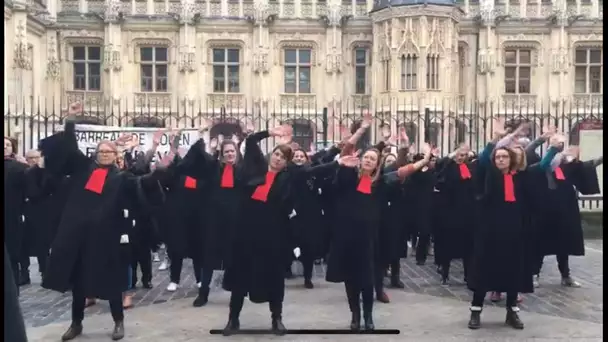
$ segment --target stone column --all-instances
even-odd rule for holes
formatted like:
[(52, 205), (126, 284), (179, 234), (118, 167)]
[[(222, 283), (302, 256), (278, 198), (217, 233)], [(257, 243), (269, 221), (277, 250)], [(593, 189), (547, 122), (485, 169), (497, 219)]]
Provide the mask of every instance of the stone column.
[(480, 31), (478, 63), (476, 72), (480, 75), (477, 79), (478, 83), (477, 91), (478, 89), (477, 99), (481, 102), (486, 102), (492, 99), (496, 94), (491, 93), (493, 88), (492, 83), (492, 75), (495, 70), (496, 60), (494, 32), (496, 13), (493, 0), (482, 0), (480, 4), (480, 13), (483, 23), (483, 27)]
[(269, 57), (270, 55), (270, 40), (268, 27), (269, 21), (269, 9), (268, 0), (254, 0), (254, 16), (250, 20), (253, 25), (253, 47), (254, 45), (253, 57), (254, 63), (253, 70), (257, 75), (257, 81), (252, 84), (254, 92), (252, 101), (258, 102), (261, 108), (270, 98), (269, 90), (273, 88), (270, 83), (268, 76), (270, 65)]
[(195, 4), (194, 0), (181, 0), (180, 5), (179, 22), (180, 26), (178, 56), (178, 69), (181, 74), (179, 79), (179, 83), (175, 85), (175, 95), (179, 100), (182, 107), (189, 108), (194, 104), (196, 96), (196, 86), (197, 82), (195, 73), (196, 69), (196, 55), (195, 51), (196, 41), (196, 24), (200, 17), (199, 9)]
[(342, 98), (344, 94), (339, 90), (343, 89), (341, 82), (342, 63), (343, 59), (342, 52), (342, 25), (345, 21), (346, 16), (342, 14), (343, 9), (340, 0), (334, 0), (328, 4), (326, 39), (326, 72), (331, 75), (331, 83), (329, 87), (324, 87), (324, 89), (332, 89), (334, 92), (327, 94), (318, 94), (319, 96), (323, 95), (330, 97), (324, 99), (327, 101)]
[(14, 36), (13, 59), (12, 63), (14, 75), (14, 85), (13, 98), (8, 100), (13, 104), (15, 111), (23, 111), (25, 103), (29, 102), (27, 85), (24, 79), (26, 72), (32, 69), (32, 61), (29, 52), (29, 44), (27, 38), (27, 5), (23, 0), (13, 1), (12, 18)]
[(122, 95), (125, 91), (121, 77), (122, 65), (127, 61), (123, 61), (122, 45), (122, 36), (121, 23), (123, 20), (123, 14), (121, 11), (121, 4), (120, 0), (106, 0), (103, 16), (105, 25), (104, 28), (105, 33), (103, 64), (105, 75), (103, 79), (104, 99), (108, 104), (107, 108), (116, 111), (122, 109), (120, 103), (122, 99)]

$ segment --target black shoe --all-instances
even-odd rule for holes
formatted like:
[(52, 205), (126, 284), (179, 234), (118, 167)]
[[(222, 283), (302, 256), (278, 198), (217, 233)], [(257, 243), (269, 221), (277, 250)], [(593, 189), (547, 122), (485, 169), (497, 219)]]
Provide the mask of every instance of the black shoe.
[(286, 329), (282, 322), (282, 319), (280, 318), (273, 318), (272, 321), (272, 330), (275, 335), (282, 336), (286, 334)]
[(442, 278), (441, 285), (446, 286), (450, 285), (449, 280), (449, 278)]
[(367, 330), (374, 330), (375, 328), (371, 312), (369, 313), (365, 313), (364, 316), (364, 329)]
[(146, 289), (152, 289), (153, 287), (152, 283), (149, 281), (144, 281), (146, 282), (142, 282), (142, 287)]
[(229, 336), (233, 334), (239, 330), (240, 328), (240, 323), (238, 318), (234, 319), (229, 319), (228, 323), (227, 324), (223, 330), (223, 335), (225, 336)]
[(313, 289), (314, 288), (314, 284), (312, 283), (311, 279), (305, 279), (304, 286), (305, 284), (305, 288), (309, 289)]
[(199, 293), (195, 300), (194, 299), (193, 306), (196, 307), (201, 307), (207, 304), (208, 303), (209, 289), (208, 287), (206, 288), (201, 287), (199, 290)]
[(62, 336), (62, 341), (68, 341), (73, 339), (82, 334), (83, 328), (82, 323), (72, 323), (68, 329)]
[(377, 293), (376, 299), (380, 302), (385, 304), (390, 303), (390, 300), (387, 294), (384, 291), (378, 294)]
[(125, 334), (123, 321), (117, 321), (119, 322), (115, 322), (115, 326), (112, 335), (112, 340), (116, 341), (119, 340), (123, 339)]
[(480, 315), (481, 317), (481, 311), (471, 311), (470, 319), (468, 324), (468, 328), (474, 330), (479, 329), (481, 326)]
[(350, 326), (350, 330), (355, 331), (359, 331), (361, 327), (361, 316), (360, 312), (353, 312), (352, 315)]
[(405, 287), (404, 283), (399, 279), (397, 278), (393, 278), (392, 280), (391, 278), (390, 286), (391, 288), (404, 289)]
[(515, 329), (521, 330), (524, 329), (524, 324), (519, 317), (517, 312), (512, 310), (507, 310), (506, 320), (506, 324), (510, 326)]

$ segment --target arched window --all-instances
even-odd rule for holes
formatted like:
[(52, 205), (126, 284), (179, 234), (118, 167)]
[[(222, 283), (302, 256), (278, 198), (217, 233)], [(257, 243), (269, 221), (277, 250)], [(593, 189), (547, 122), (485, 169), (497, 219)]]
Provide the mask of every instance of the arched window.
[(585, 119), (575, 123), (570, 131), (569, 136), (569, 145), (580, 145), (580, 130), (603, 130), (603, 121), (598, 119)]
[(434, 122), (436, 123), (430, 123), (427, 134), (429, 141), (427, 142), (433, 146), (440, 146), (441, 140), (441, 124)]
[(309, 120), (303, 119), (297, 119), (290, 122), (293, 129), (293, 142), (297, 143), (300, 147), (306, 151), (310, 151), (310, 146), (315, 142), (314, 135), (314, 131), (311, 124)]
[[(370, 147), (371, 141), (371, 134), (369, 128), (360, 139), (357, 144), (356, 147), (357, 150), (361, 149), (362, 150), (366, 149)], [(350, 130), (351, 134), (354, 134), (361, 126), (361, 120), (357, 120), (351, 125)]]
[(234, 135), (238, 136), (240, 140), (243, 139), (244, 135), (239, 121), (234, 119), (225, 119), (225, 120), (215, 123), (210, 130), (210, 138), (215, 138), (222, 134), (226, 139)]
[(132, 122), (132, 126), (135, 127), (145, 127), (160, 128), (164, 128), (165, 126), (164, 120), (162, 120), (156, 117), (143, 116), (139, 116), (135, 118), (134, 118)]
[(418, 128), (416, 124), (412, 122), (408, 122), (404, 124), (404, 125), (406, 132), (408, 139), (409, 137), (410, 144), (416, 144), (417, 140), (418, 130)]

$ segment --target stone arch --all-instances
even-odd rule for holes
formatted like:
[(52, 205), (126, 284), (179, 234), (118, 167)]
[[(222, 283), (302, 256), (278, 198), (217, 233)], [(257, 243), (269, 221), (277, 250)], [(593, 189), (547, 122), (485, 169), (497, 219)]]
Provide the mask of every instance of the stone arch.
[(603, 120), (596, 118), (584, 118), (586, 119), (577, 120), (573, 121), (573, 122), (568, 135), (569, 145), (580, 145), (580, 130), (603, 130)]
[(211, 128), (209, 132), (210, 138), (216, 138), (220, 135), (222, 135), (226, 138), (236, 135), (241, 141), (244, 137), (243, 127), (241, 121), (237, 119), (229, 117), (223, 117), (221, 118), (217, 118), (213, 120)]
[(315, 143), (316, 129), (315, 124), (310, 120), (302, 118), (296, 118), (294, 119), (289, 119), (284, 121), (284, 123), (291, 125), (293, 129), (293, 141), (306, 151), (310, 151), (311, 145)]
[(131, 120), (131, 126), (136, 127), (162, 128), (166, 127), (164, 120), (161, 119), (157, 117), (141, 115), (136, 117)]

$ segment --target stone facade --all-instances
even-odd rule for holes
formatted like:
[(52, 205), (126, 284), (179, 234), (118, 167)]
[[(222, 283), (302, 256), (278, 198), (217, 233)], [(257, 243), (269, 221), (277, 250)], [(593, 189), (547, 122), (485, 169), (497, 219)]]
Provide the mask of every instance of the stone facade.
[(603, 91), (603, 9), (600, 0), (512, 1), (469, 1), (452, 3), (448, 0), (393, 0), (392, 5), (380, 6), (382, 0), (321, 0), (124, 0), (87, 1), (83, 0), (5, 0), (5, 113), (63, 113), (69, 104), (79, 100), (91, 111), (169, 113), (177, 108), (184, 113), (199, 113), (226, 109), (232, 113), (277, 112), (284, 113), (319, 114), (325, 106), (337, 111), (353, 113), (369, 110), (389, 117), (400, 112), (422, 114), (430, 109), (439, 113), (465, 115), (479, 112), (479, 106), (491, 104), (494, 113), (596, 113), (601, 110)]

